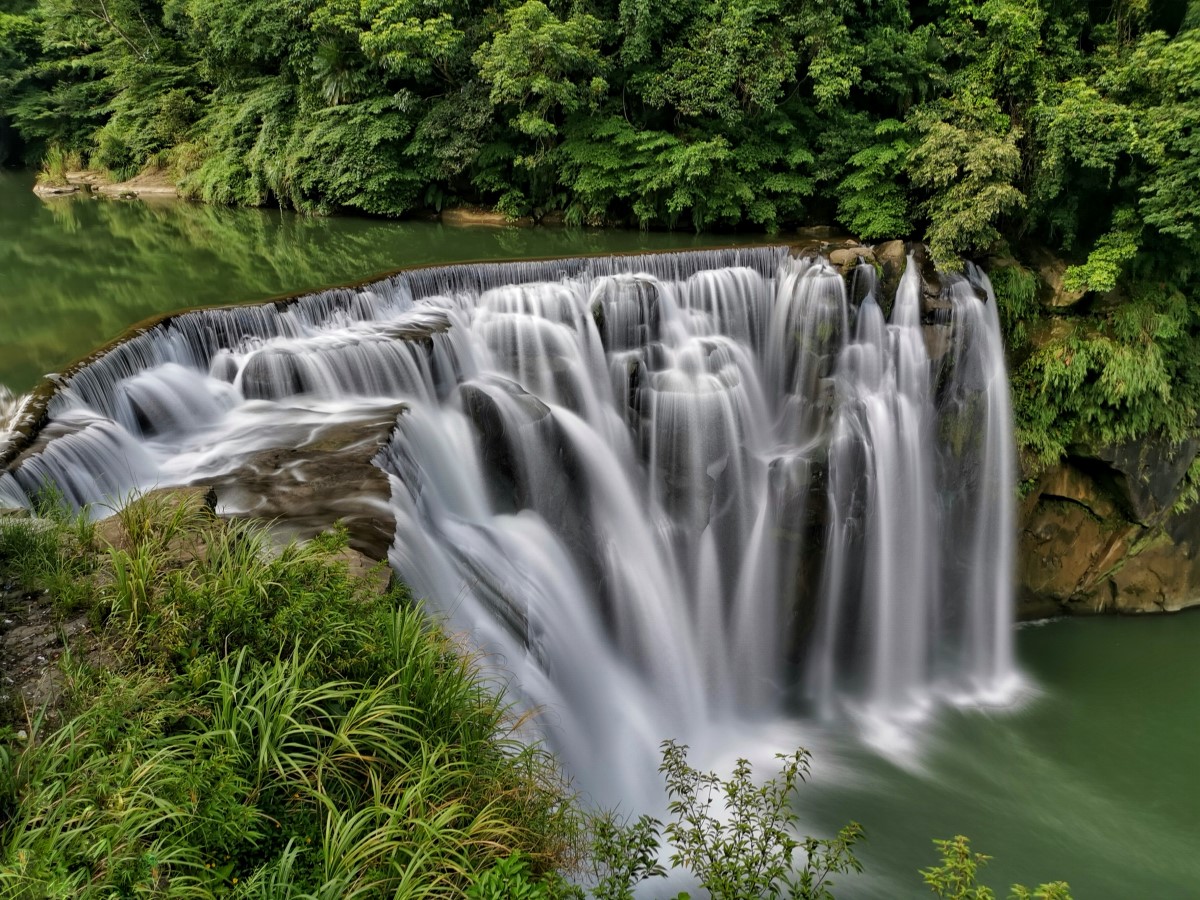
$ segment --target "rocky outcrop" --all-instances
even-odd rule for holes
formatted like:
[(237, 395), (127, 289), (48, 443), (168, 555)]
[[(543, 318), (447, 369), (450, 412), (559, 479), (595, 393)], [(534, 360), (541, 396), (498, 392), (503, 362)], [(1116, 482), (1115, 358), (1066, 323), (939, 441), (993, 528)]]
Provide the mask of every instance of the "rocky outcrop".
[(1140, 613), (1174, 611), (1200, 604), (1200, 507), (1174, 510), (1187, 484), (1187, 474), (1200, 446), (1192, 441), (1172, 447), (1154, 442), (1104, 448), (1089, 454), (1072, 455), (1039, 477), (1022, 504), (1018, 545), (1018, 609), (1023, 619), (1063, 613)]
[(1057, 312), (1065, 311), (1079, 304), (1087, 293), (1082, 290), (1069, 290), (1064, 287), (1063, 280), (1068, 266), (1066, 262), (1041, 248), (1035, 248), (1029, 253), (1031, 265), (1038, 275), (1039, 283), (1038, 300), (1042, 307), (1050, 311)]
[[(1171, 444), (1162, 440), (1146, 439), (1119, 445), (1074, 447), (1057, 465), (1034, 476), (1025, 471), (1025, 495), (1020, 506), (1017, 563), (1019, 616), (1028, 618), (1067, 613), (1143, 613), (1173, 611), (1200, 604), (1200, 509), (1190, 508), (1184, 493), (1192, 490), (1188, 473), (1200, 453), (1200, 439)], [(1021, 252), (1027, 269), (1037, 277), (1036, 301), (1042, 312), (1026, 324), (1022, 345), (1010, 349), (1010, 369), (1041, 349), (1094, 337), (1103, 324), (1096, 316), (1120, 298), (1069, 290), (1063, 285), (1068, 263), (1036, 247)], [(1021, 265), (1012, 256), (989, 260), (990, 269)]]
[(96, 194), (121, 199), (176, 199), (180, 197), (179, 189), (162, 170), (150, 169), (124, 181), (112, 182), (105, 173), (91, 170), (66, 173), (64, 185), (40, 182), (34, 186), (34, 193), (46, 199), (81, 194)]
[(261, 450), (236, 469), (209, 481), (216, 493), (220, 512), (271, 520), (283, 537), (309, 538), (329, 528), (332, 523), (340, 521), (348, 531), (350, 546), (372, 560), (385, 560), (395, 534), (395, 521), (390, 505), (391, 490), (387, 475), (372, 462), (393, 431), (397, 416), (405, 413), (403, 403), (357, 421), (341, 422), (317, 429), (304, 440)]

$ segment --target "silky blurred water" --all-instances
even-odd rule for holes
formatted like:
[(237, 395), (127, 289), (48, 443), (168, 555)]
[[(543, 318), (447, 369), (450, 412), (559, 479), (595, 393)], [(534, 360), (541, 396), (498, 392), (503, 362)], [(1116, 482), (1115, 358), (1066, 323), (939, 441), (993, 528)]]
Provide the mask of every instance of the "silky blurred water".
[(916, 871), (937, 860), (931, 839), (968, 835), (975, 850), (994, 856), (981, 876), (1002, 897), (1016, 881), (1030, 886), (1056, 878), (1068, 881), (1077, 900), (1132, 898), (1179, 900), (1200, 896), (1200, 691), (1200, 614), (1060, 620), (1018, 628), (1018, 660), (1036, 691), (1011, 710), (944, 710), (911, 753), (895, 757), (865, 751), (861, 744), (832, 733), (816, 734), (798, 725), (794, 736), (814, 747), (816, 779), (797, 798), (804, 818), (813, 828), (828, 831), (852, 817), (863, 824), (868, 835), (861, 854), (868, 871), (844, 892), (847, 897), (890, 898), (930, 896)]
[[(828, 833), (851, 818), (864, 824), (866, 875), (847, 883), (839, 897), (927, 897), (916, 870), (935, 861), (930, 839), (964, 833), (995, 860), (983, 873), (1003, 896), (1011, 881), (1069, 880), (1077, 898), (1200, 896), (1200, 865), (1192, 850), (1200, 829), (1200, 699), (1199, 616), (1054, 622), (1017, 631), (1016, 651), (1028, 689), (1005, 706), (943, 706), (915, 727), (867, 741), (851, 719), (803, 719), (779, 712), (757, 722), (730, 718), (707, 730), (703, 765), (746, 754), (765, 772), (773, 754), (803, 744), (815, 753), (814, 778), (797, 799), (805, 822), (815, 832)], [(241, 302), (423, 262), (675, 247), (713, 242), (688, 236), (475, 229), (351, 220), (312, 220), (266, 212), (76, 199), (44, 204), (28, 193), (28, 178), (0, 173), (0, 381), (19, 391), (147, 315), (175, 308)], [(142, 467), (153, 477), (165, 465), (180, 478), (221, 468), (231, 439), (252, 445), (254, 424), (268, 416), (268, 400), (233, 396), (221, 380), (223, 360), (215, 359), (202, 391), (195, 373), (162, 365), (152, 380), (130, 377), (110, 399), (114, 416), (136, 430), (146, 425), (128, 410), (153, 407), (159, 389), (190, 404), (162, 406), (175, 417), (159, 423), (182, 440), (169, 448), (144, 434), (135, 442), (105, 419), (90, 426), (135, 482)], [(558, 443), (574, 447), (576, 464), (602, 474), (611, 461), (594, 456), (597, 435), (617, 435), (587, 397), (562, 394), (557, 376), (522, 355), (531, 348), (565, 357), (555, 311), (541, 309), (546, 324), (517, 333), (507, 328), (524, 299), (496, 294), (480, 312), (480, 334), (490, 353), (544, 394), (577, 410), (560, 416)], [(671, 658), (681, 650), (643, 638), (643, 668), (676, 666), (695, 673), (693, 687), (659, 703), (679, 719), (713, 703), (711, 690), (728, 691), (718, 706), (754, 701), (755, 687), (779, 676), (771, 653), (753, 654), (762, 633), (737, 620), (729, 657)], [(732, 435), (732, 407), (704, 398), (736, 383), (740, 362), (728, 343), (714, 342), (696, 325), (690, 351), (682, 344), (658, 384), (649, 421), (703, 420)], [(675, 718), (627, 714), (652, 708), (624, 700), (646, 686), (619, 664), (603, 684), (585, 669), (552, 690), (531, 682), (522, 688), (538, 697), (584, 696), (607, 716), (622, 717), (628, 759), (609, 753), (590, 762), (588, 740), (573, 748), (577, 763), (620, 770), (645, 766), (644, 747), (681, 734)], [(459, 523), (474, 515), (482, 497), (454, 494), (466, 463), (437, 472), (436, 461), (468, 460), (472, 441), (461, 418), (423, 413), (419, 407), (405, 421), (404, 437), (423, 457), (430, 486), (421, 497), (453, 506)], [(692, 290), (696, 322), (712, 320), (746, 347), (761, 345), (771, 330), (740, 318), (736, 282), (711, 290), (699, 279)], [(719, 442), (703, 450), (670, 444), (671, 429), (646, 430), (650, 456), (703, 480), (728, 453)], [(721, 627), (703, 613), (720, 555), (703, 541), (681, 546), (680, 558), (695, 560), (689, 595), (699, 600), (698, 630), (709, 645)], [(656, 539), (625, 515), (637, 498), (609, 489), (594, 496), (622, 526), (605, 539), (616, 561)], [(496, 564), (516, 547), (555, 547), (538, 518), (520, 514), (500, 517), (489, 557)], [(599, 646), (575, 645), (575, 656), (609, 653), (599, 625), (578, 608), (530, 638), (531, 658), (542, 658), (557, 629), (574, 638), (593, 630)], [(649, 323), (636, 317), (605, 322), (613, 365), (592, 375), (612, 393), (622, 384), (621, 348)], [(236, 388), (248, 397), (296, 376), (287, 358), (263, 353), (258, 388), (248, 387), (246, 367)], [(570, 564), (549, 549), (537, 564), (555, 594), (583, 593)], [(817, 378), (804, 362), (781, 360), (763, 368), (769, 381), (800, 385)], [(301, 410), (280, 410), (300, 428), (311, 417), (345, 413), (342, 404), (310, 398)], [(654, 503), (685, 524), (694, 493), (676, 494), (660, 485)], [(437, 380), (400, 359), (380, 377), (423, 385)], [(745, 515), (729, 526), (756, 547), (771, 524)], [(635, 607), (609, 626), (635, 637), (653, 611)], [(550, 703), (543, 714), (566, 734), (582, 711)], [(793, 414), (797, 430), (779, 433), (793, 443), (827, 422)], [(781, 456), (771, 478), (804, 480), (804, 468)], [(481, 390), (489, 403), (521, 403), (484, 379)], [(765, 589), (748, 575), (731, 588), (740, 595)], [(660, 806), (638, 777), (642, 806)], [(529, 589), (529, 568), (512, 572), (516, 583)], [(106, 484), (80, 485), (79, 493), (105, 493)], [(635, 587), (653, 594), (661, 573)], [(205, 440), (186, 438), (198, 428), (212, 428)], [(597, 483), (617, 485), (618, 469)], [(718, 362), (720, 379), (704, 367)]]

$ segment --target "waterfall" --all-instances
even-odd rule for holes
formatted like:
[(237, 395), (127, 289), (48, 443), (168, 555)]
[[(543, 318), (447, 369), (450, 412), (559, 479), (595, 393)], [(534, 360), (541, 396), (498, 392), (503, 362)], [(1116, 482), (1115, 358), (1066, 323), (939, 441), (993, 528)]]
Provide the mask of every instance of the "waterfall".
[(390, 404), (405, 405), (375, 463), (388, 475), (396, 531), (390, 561), (419, 597), (485, 653), (522, 704), (540, 711), (533, 724), (599, 803), (645, 797), (656, 788), (657, 743), (670, 736), (697, 747), (739, 724), (807, 713), (902, 722), (945, 699), (972, 702), (1000, 697), (1012, 681), (1013, 437), (995, 299), (982, 271), (945, 277), (936, 309), (928, 308), (918, 267), (910, 258), (886, 321), (873, 267), (862, 266), (848, 279), (820, 257), (794, 258), (782, 247), (647, 256), (443, 267), (403, 273), (367, 287), (326, 291), (289, 302), (178, 314), (111, 349), (65, 379), (47, 408), (51, 422), (0, 478), (0, 499), (25, 498), (52, 481), (72, 503), (119, 502), (133, 489), (226, 475), (269, 448), (307, 439), (323, 422), (354, 423)]

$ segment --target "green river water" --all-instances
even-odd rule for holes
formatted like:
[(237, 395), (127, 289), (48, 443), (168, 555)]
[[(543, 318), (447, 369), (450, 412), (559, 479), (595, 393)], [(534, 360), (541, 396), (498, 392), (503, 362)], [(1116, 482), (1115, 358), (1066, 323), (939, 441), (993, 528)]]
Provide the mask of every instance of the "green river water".
[[(967, 834), (978, 850), (997, 857), (983, 872), (1004, 897), (1011, 881), (1031, 883), (1058, 878), (1070, 881), (1076, 898), (1200, 898), (1200, 613), (1150, 618), (1056, 621), (1021, 628), (1017, 642), (1030, 696), (1012, 711), (950, 710), (925, 727), (915, 747), (902, 756), (876, 754), (850, 738), (797, 725), (795, 735), (815, 751), (814, 780), (799, 797), (805, 820), (813, 830), (828, 830), (852, 818), (867, 829), (861, 856), (868, 871), (839, 897), (929, 897), (916, 870), (935, 860), (930, 838)], [(147, 316), (183, 307), (243, 302), (367, 277), (400, 266), (438, 262), (683, 248), (736, 241), (703, 236), (506, 228), (451, 228), (431, 223), (398, 223), (353, 219), (308, 219), (277, 212), (217, 209), (175, 202), (143, 203), (84, 199), (39, 200), (30, 192), (31, 176), (0, 172), (0, 382), (18, 393)]]
[(278, 211), (231, 209), (167, 200), (136, 202), (74, 196), (40, 199), (32, 193), (33, 175), (0, 171), (0, 382), (15, 393), (27, 391), (44, 373), (56, 371), (148, 316), (187, 307), (233, 304), (359, 280), (401, 267), (453, 262), (697, 248), (717, 244), (762, 243), (764, 238), (625, 231), (474, 226), (453, 228), (430, 222), (396, 222), (356, 218), (308, 218)]

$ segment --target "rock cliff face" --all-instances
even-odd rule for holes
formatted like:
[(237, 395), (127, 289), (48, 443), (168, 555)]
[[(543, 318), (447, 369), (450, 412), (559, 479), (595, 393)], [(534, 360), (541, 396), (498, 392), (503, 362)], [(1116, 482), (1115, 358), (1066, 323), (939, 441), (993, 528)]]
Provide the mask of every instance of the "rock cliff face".
[[(1188, 471), (1200, 454), (1200, 439), (1172, 446), (1163, 441), (1148, 440), (1120, 446), (1074, 447), (1060, 463), (1027, 482), (1018, 517), (1018, 615), (1026, 619), (1061, 614), (1172, 612), (1200, 604), (1200, 504), (1188, 503)], [(1087, 300), (1084, 292), (1067, 290), (1062, 283), (1066, 264), (1043, 251), (1032, 251), (1027, 260), (1038, 276), (1041, 316), (1032, 327), (1034, 345), (1055, 340), (1079, 326), (1080, 320), (1071, 313)]]
[(1200, 447), (1194, 440), (1173, 448), (1155, 444), (1100, 449), (1091, 454), (1071, 456), (1038, 478), (1022, 503), (1018, 549), (1018, 609), (1024, 619), (1062, 613), (1141, 613), (1173, 611), (1200, 604), (1200, 508), (1192, 506), (1181, 512), (1172, 511), (1186, 484), (1185, 476)]
[[(1200, 603), (1200, 503), (1180, 502), (1189, 488), (1188, 470), (1200, 456), (1200, 439), (1173, 446), (1156, 441), (1109, 447), (1077, 447), (1057, 465), (1031, 479), (1026, 474), (1025, 489), (1019, 509), (1017, 564), (1018, 615), (1024, 619), (1066, 614), (1174, 612)], [(945, 350), (948, 334), (939, 279), (920, 246), (894, 241), (867, 250), (848, 241), (834, 249), (823, 247), (832, 262), (848, 273), (860, 260), (877, 264), (886, 305), (903, 270), (907, 252), (916, 251), (924, 283), (922, 309), (927, 348), (935, 361)], [(1067, 290), (1062, 283), (1067, 264), (1047, 253), (1034, 250), (1025, 261), (1038, 276), (1041, 316), (1032, 326), (1036, 341), (1053, 339), (1078, 325), (1071, 313), (1086, 299), (1084, 292)], [(992, 266), (1016, 264), (1014, 260), (992, 260)]]

